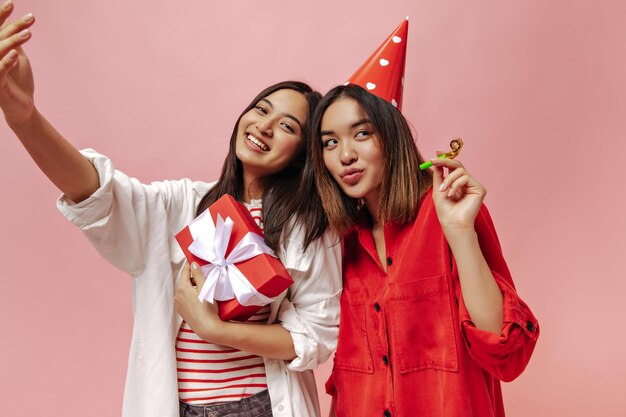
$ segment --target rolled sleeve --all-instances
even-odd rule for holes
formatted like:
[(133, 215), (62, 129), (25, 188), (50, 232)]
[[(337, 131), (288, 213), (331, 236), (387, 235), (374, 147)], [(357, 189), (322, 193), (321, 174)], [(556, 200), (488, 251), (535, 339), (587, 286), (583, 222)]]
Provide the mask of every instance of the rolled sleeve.
[(494, 276), (500, 287), (503, 295), (503, 324), (500, 334), (479, 329), (473, 323), (461, 297), (459, 301), (460, 319), (465, 340), (472, 358), (486, 370), (500, 380), (507, 382), (513, 380), (524, 370), (530, 359), (540, 333), (538, 321), (528, 307), (512, 288), (494, 271)]
[(316, 368), (321, 363), (325, 362), (336, 349), (339, 319), (338, 308), (341, 293), (340, 291), (329, 298), (308, 306), (297, 306), (287, 299), (283, 300), (279, 319), (285, 329), (289, 331), (294, 345), (294, 349), (297, 356), (288, 365), (288, 369), (295, 371), (302, 371)]
[(108, 158), (98, 153), (92, 149), (81, 150), (81, 154), (92, 163), (98, 173), (100, 186), (93, 194), (86, 199), (80, 202), (75, 204), (64, 195), (60, 196), (57, 201), (57, 207), (63, 215), (80, 228), (84, 228), (106, 216), (108, 209), (112, 205), (113, 195), (112, 191), (113, 177), (115, 171), (111, 162)]
[(459, 303), (459, 319), (466, 344), (473, 359), (484, 369), (495, 377), (506, 382), (513, 380), (524, 370), (529, 361), (539, 336), (539, 323), (527, 305), (518, 295), (514, 285), (512, 277), (502, 254), (501, 247), (492, 220), (484, 205), (476, 218), (475, 227), (482, 252), (495, 280), (503, 295), (503, 322), (500, 334), (479, 329), (473, 323), (464, 303), (458, 280), (458, 271), (454, 264), (453, 273), (457, 286), (456, 290)]
[(158, 244), (169, 245), (173, 239), (172, 235), (183, 227), (192, 217), (197, 200), (210, 188), (209, 184), (191, 181), (186, 179), (145, 184), (115, 169), (109, 158), (91, 149), (80, 151), (95, 167), (99, 176), (100, 186), (91, 196), (76, 205), (63, 195), (57, 200), (57, 207), (64, 216), (81, 229), (100, 254), (118, 268), (134, 276), (140, 275), (144, 269), (151, 250), (158, 250)]
[(295, 282), (290, 289), (286, 298), (282, 301), (277, 319), (291, 335), (297, 356), (287, 366), (290, 371), (301, 371), (314, 369), (329, 358), (336, 349), (339, 325), (341, 286), (341, 253), (339, 240), (328, 233), (310, 245), (303, 254), (301, 248), (301, 229), (295, 229), (283, 252), (285, 265)]
[(81, 150), (82, 155), (92, 163), (99, 175), (100, 187), (88, 198), (76, 204), (63, 195), (57, 200), (57, 207), (66, 218), (79, 227), (100, 254), (117, 268), (132, 275), (139, 275), (145, 266), (147, 241), (150, 230), (149, 223), (155, 219), (147, 217), (151, 202), (146, 197), (147, 191), (139, 181), (115, 170), (110, 159), (91, 149)]

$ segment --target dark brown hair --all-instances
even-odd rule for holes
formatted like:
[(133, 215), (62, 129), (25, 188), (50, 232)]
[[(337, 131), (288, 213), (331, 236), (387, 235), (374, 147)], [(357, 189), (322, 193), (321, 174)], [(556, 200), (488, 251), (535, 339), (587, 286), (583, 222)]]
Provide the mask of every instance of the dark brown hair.
[[(310, 147), (311, 120), (315, 109), (321, 98), (321, 94), (313, 90), (307, 84), (296, 81), (287, 81), (272, 85), (260, 92), (242, 112), (235, 124), (230, 140), (229, 148), (220, 177), (215, 186), (201, 199), (196, 211), (197, 216), (224, 194), (229, 194), (239, 201), (243, 201), (243, 167), (235, 152), (238, 128), (242, 116), (251, 109), (262, 99), (279, 90), (288, 89), (301, 93), (306, 99), (308, 103), (307, 123), (303, 126), (302, 137), (304, 144), (301, 151), (285, 169), (273, 175), (263, 178), (264, 191), (262, 196), (263, 206), (264, 240), (277, 253), (284, 228), (294, 226), (289, 221), (293, 216), (304, 226), (305, 236), (303, 250), (314, 240), (322, 235), (327, 226), (321, 207), (321, 202), (314, 186), (314, 182), (308, 176), (305, 182), (304, 167)], [(291, 229), (285, 229), (286, 236), (290, 233)], [(310, 211), (320, 214), (309, 216)]]
[(363, 202), (345, 195), (324, 165), (323, 154), (324, 149), (321, 136), (321, 125), (324, 114), (330, 105), (339, 99), (346, 98), (356, 100), (364, 117), (371, 122), (383, 153), (384, 164), (380, 194), (380, 202), (377, 213), (372, 213), (378, 221), (387, 222), (405, 223), (414, 219), (419, 208), (420, 200), (432, 184), (432, 174), (428, 171), (421, 171), (418, 166), (424, 161), (417, 149), (411, 131), (405, 118), (397, 109), (388, 102), (370, 93), (356, 85), (347, 85), (333, 88), (323, 97), (316, 110), (312, 123), (313, 134), (311, 158), (317, 186), (330, 226), (339, 233), (343, 233), (353, 226)]

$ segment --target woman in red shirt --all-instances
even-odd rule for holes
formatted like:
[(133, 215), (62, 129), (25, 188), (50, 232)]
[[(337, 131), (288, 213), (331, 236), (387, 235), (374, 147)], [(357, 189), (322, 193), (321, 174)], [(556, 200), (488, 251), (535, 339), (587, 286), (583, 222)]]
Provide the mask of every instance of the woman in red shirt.
[(355, 85), (334, 87), (321, 101), (313, 121), (318, 136), (313, 141), (313, 162), (318, 188), (331, 226), (344, 235), (342, 311), (338, 345), (332, 374), (327, 384), (327, 392), (333, 396), (333, 408), (338, 417), (359, 416), (504, 417), (500, 381), (511, 381), (523, 371), (533, 351), (539, 332), (538, 321), (517, 294), (488, 212), (483, 203), (486, 190), (457, 160), (435, 158), (430, 171), (420, 171), (421, 160), (405, 118), (393, 105)]

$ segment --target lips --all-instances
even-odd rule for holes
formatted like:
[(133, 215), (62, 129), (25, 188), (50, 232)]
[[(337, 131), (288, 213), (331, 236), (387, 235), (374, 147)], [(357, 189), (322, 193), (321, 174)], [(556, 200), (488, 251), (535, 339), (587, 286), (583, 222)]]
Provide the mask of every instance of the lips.
[(340, 177), (343, 182), (348, 185), (353, 185), (357, 184), (363, 175), (363, 169), (360, 169), (352, 168), (342, 172), (340, 175)]
[(264, 142), (258, 138), (249, 133), (246, 136), (246, 141), (253, 146), (264, 152), (266, 152), (270, 150), (269, 146)]

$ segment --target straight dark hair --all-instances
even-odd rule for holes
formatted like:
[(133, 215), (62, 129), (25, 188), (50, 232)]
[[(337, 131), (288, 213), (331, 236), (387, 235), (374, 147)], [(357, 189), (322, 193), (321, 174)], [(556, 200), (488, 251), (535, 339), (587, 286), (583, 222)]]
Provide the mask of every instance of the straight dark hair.
[(384, 164), (380, 194), (380, 202), (377, 213), (371, 213), (380, 222), (406, 223), (414, 219), (418, 212), (420, 201), (432, 184), (432, 174), (428, 171), (421, 171), (418, 166), (424, 161), (417, 149), (412, 133), (406, 120), (399, 110), (388, 102), (370, 93), (361, 87), (353, 84), (338, 86), (329, 91), (320, 102), (313, 117), (312, 125), (313, 133), (311, 158), (318, 191), (331, 228), (339, 233), (343, 233), (353, 226), (364, 202), (346, 195), (325, 167), (323, 156), (324, 149), (321, 136), (321, 125), (324, 114), (330, 105), (342, 98), (352, 99), (357, 102), (364, 118), (368, 119), (373, 126), (383, 154)]
[(243, 165), (236, 155), (236, 146), (238, 127), (242, 116), (257, 105), (260, 100), (279, 90), (288, 89), (301, 93), (306, 99), (308, 103), (307, 121), (303, 127), (302, 138), (304, 145), (301, 151), (285, 169), (263, 179), (264, 190), (262, 195), (263, 207), (264, 240), (275, 252), (279, 251), (280, 240), (283, 233), (288, 236), (297, 222), (290, 222), (293, 216), (306, 232), (302, 250), (306, 250), (310, 243), (321, 236), (327, 227), (320, 200), (310, 173), (305, 175), (304, 168), (310, 150), (311, 122), (314, 111), (322, 96), (305, 83), (295, 81), (285, 81), (270, 86), (260, 92), (242, 112), (236, 122), (231, 135), (228, 153), (219, 179), (213, 188), (201, 199), (196, 211), (196, 215), (200, 214), (224, 194), (229, 194), (238, 201), (243, 201)]

